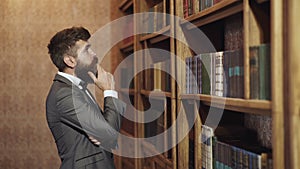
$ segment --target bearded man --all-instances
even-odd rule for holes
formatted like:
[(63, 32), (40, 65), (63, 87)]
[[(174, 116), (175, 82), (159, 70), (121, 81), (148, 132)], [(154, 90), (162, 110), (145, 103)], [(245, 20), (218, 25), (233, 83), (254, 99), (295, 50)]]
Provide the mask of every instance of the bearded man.
[[(83, 168), (96, 169), (114, 169), (113, 157), (111, 150), (116, 148), (118, 134), (120, 129), (121, 121), (121, 116), (125, 110), (125, 104), (118, 99), (118, 95), (114, 88), (114, 81), (113, 76), (109, 73), (104, 71), (98, 64), (98, 58), (91, 48), (91, 44), (87, 41), (91, 36), (88, 30), (82, 27), (72, 27), (61, 31), (55, 34), (48, 45), (50, 57), (54, 65), (58, 68), (58, 72), (55, 77), (47, 98), (46, 105), (46, 114), (48, 125), (54, 138), (61, 161), (60, 169), (79, 169)], [(98, 105), (94, 97), (86, 87), (88, 83), (94, 83), (100, 89), (104, 91), (104, 106), (103, 111)]]

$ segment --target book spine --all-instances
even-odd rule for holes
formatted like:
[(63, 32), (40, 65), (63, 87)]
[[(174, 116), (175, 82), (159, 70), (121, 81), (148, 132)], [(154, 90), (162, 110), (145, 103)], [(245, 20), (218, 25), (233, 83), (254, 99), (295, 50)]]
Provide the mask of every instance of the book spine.
[(270, 48), (269, 44), (264, 44), (259, 46), (259, 50), (258, 54), (259, 58), (259, 95), (259, 99), (268, 100), (270, 100), (270, 87), (271, 89), (270, 82)]
[(236, 91), (235, 82), (234, 72), (235, 62), (236, 62), (234, 56), (234, 51), (228, 51), (229, 67), (229, 80), (230, 86), (229, 93), (229, 97), (235, 97), (235, 89)]
[(223, 64), (224, 70), (224, 77), (223, 81), (224, 89), (224, 95), (225, 97), (229, 97), (230, 86), (229, 75), (229, 65), (230, 61), (228, 53), (228, 51), (224, 51), (223, 56), (223, 60), (224, 66)]
[(202, 94), (210, 94), (210, 82), (209, 75), (210, 67), (209, 69), (210, 63), (208, 61), (208, 56), (206, 54), (202, 54), (200, 55), (202, 63), (200, 64), (202, 64), (201, 69), (202, 69), (201, 71), (202, 75), (201, 73), (202, 89)]
[(161, 71), (162, 63), (160, 62), (154, 64), (154, 70), (155, 68), (154, 73), (154, 90), (156, 90), (161, 91), (162, 89), (162, 85), (161, 87), (162, 82), (161, 75)]
[(201, 11), (205, 9), (206, 7), (206, 0), (201, 0)]
[(198, 88), (197, 86), (198, 90), (198, 93), (202, 93), (202, 82), (201, 78), (202, 70), (202, 65), (200, 55), (199, 55), (196, 57), (197, 61), (197, 82)]
[(258, 99), (259, 97), (259, 74), (258, 70), (259, 65), (258, 54), (258, 47), (256, 46), (252, 46), (254, 47), (250, 47), (250, 57), (249, 55), (250, 62), (249, 60), (250, 68), (250, 99)]
[(188, 0), (183, 0), (183, 6), (184, 18), (188, 17)]
[(244, 96), (244, 63), (243, 50), (239, 49), (238, 51), (237, 49), (237, 54), (238, 60), (237, 58), (238, 63), (236, 72), (237, 76), (237, 84), (238, 92), (237, 97), (239, 98), (243, 98)]
[(231, 161), (231, 166), (233, 169), (237, 168), (237, 148), (233, 146), (231, 146), (231, 150), (232, 154), (231, 152), (232, 156)]
[(216, 76), (215, 91), (216, 91), (215, 94), (217, 96), (224, 96), (223, 94), (224, 88), (223, 88), (224, 86), (223, 81), (224, 76), (223, 73), (224, 75), (223, 62), (223, 52), (217, 52), (216, 55), (216, 65), (215, 78)]
[(249, 152), (245, 150), (243, 150), (243, 169), (249, 169)]
[(194, 10), (194, 14), (197, 14), (200, 10), (200, 0), (194, 0), (193, 2)]
[(192, 15), (194, 10), (193, 7), (193, 0), (188, 0), (188, 16)]
[(188, 56), (185, 60), (186, 66), (186, 74), (185, 72), (186, 76), (186, 85), (185, 83), (186, 87), (186, 92), (188, 95), (189, 91), (189, 59)]
[(215, 60), (216, 54), (214, 53), (209, 53), (210, 61), (210, 95), (215, 95), (215, 87), (216, 81), (215, 83), (216, 79), (215, 81), (216, 76), (215, 71), (216, 67), (215, 64)]

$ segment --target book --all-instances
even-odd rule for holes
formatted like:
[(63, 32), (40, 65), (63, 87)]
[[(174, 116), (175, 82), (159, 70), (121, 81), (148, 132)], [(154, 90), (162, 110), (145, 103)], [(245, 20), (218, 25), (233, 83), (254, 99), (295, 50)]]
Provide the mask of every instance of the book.
[(250, 49), (250, 53), (249, 57), (250, 61), (249, 60), (250, 70), (250, 99), (258, 99), (259, 97), (259, 55), (259, 47), (257, 46), (251, 46)]
[(223, 83), (224, 78), (224, 74), (223, 57), (223, 52), (217, 52), (213, 55), (215, 55), (215, 95), (218, 96), (224, 96), (224, 83)]
[(209, 169), (213, 169), (213, 146), (212, 144), (214, 133), (213, 129), (211, 127), (204, 125), (202, 125), (201, 136), (201, 147), (203, 147), (201, 155), (202, 154), (205, 156), (202, 156), (202, 168)]
[(258, 56), (259, 64), (258, 68), (259, 74), (259, 99), (266, 100), (270, 100), (270, 95), (271, 97), (270, 91), (271, 87), (270, 84), (271, 79), (270, 78), (270, 45), (268, 44), (261, 44), (258, 49)]
[(162, 80), (165, 80), (163, 79), (162, 78), (162, 70), (161, 72), (162, 66), (162, 62), (158, 62), (153, 64), (154, 70), (154, 90), (161, 91), (162, 91), (163, 87), (162, 89)]
[(210, 95), (211, 88), (210, 84), (211, 86), (210, 80), (211, 76), (210, 78), (211, 72), (211, 58), (209, 53), (205, 53), (207, 54), (201, 54), (201, 59), (202, 63), (201, 70), (202, 89), (202, 94), (205, 94)]

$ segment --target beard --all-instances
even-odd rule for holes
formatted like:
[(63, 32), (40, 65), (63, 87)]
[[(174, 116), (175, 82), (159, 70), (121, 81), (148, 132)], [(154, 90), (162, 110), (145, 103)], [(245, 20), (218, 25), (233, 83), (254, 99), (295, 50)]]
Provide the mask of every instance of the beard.
[(88, 72), (92, 72), (96, 77), (98, 77), (98, 73), (97, 68), (98, 59), (94, 59), (92, 63), (89, 65), (87, 65), (83, 63), (80, 61), (77, 62), (77, 66), (75, 68), (75, 72), (76, 76), (87, 83), (94, 83), (93, 79), (88, 75)]

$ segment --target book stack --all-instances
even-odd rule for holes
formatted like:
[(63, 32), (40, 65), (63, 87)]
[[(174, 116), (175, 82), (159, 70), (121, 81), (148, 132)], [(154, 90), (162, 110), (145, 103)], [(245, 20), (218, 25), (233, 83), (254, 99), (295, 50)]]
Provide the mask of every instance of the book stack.
[(229, 128), (224, 134), (224, 128), (220, 130), (223, 131), (219, 137), (217, 129), (216, 130), (216, 135), (212, 128), (206, 125), (202, 125), (202, 129), (201, 136), (202, 140), (201, 143), (201, 148), (202, 160), (201, 165), (203, 169), (217, 169), (232, 168), (255, 169), (271, 169), (272, 165), (271, 150), (265, 148), (258, 145), (253, 140), (254, 135), (250, 133), (249, 135), (245, 134), (249, 130), (242, 127)]
[(244, 91), (243, 54), (242, 50), (234, 50), (232, 51), (223, 51), (212, 53), (201, 54), (193, 57), (186, 58), (186, 94), (205, 94), (209, 95), (242, 98), (244, 94)]

